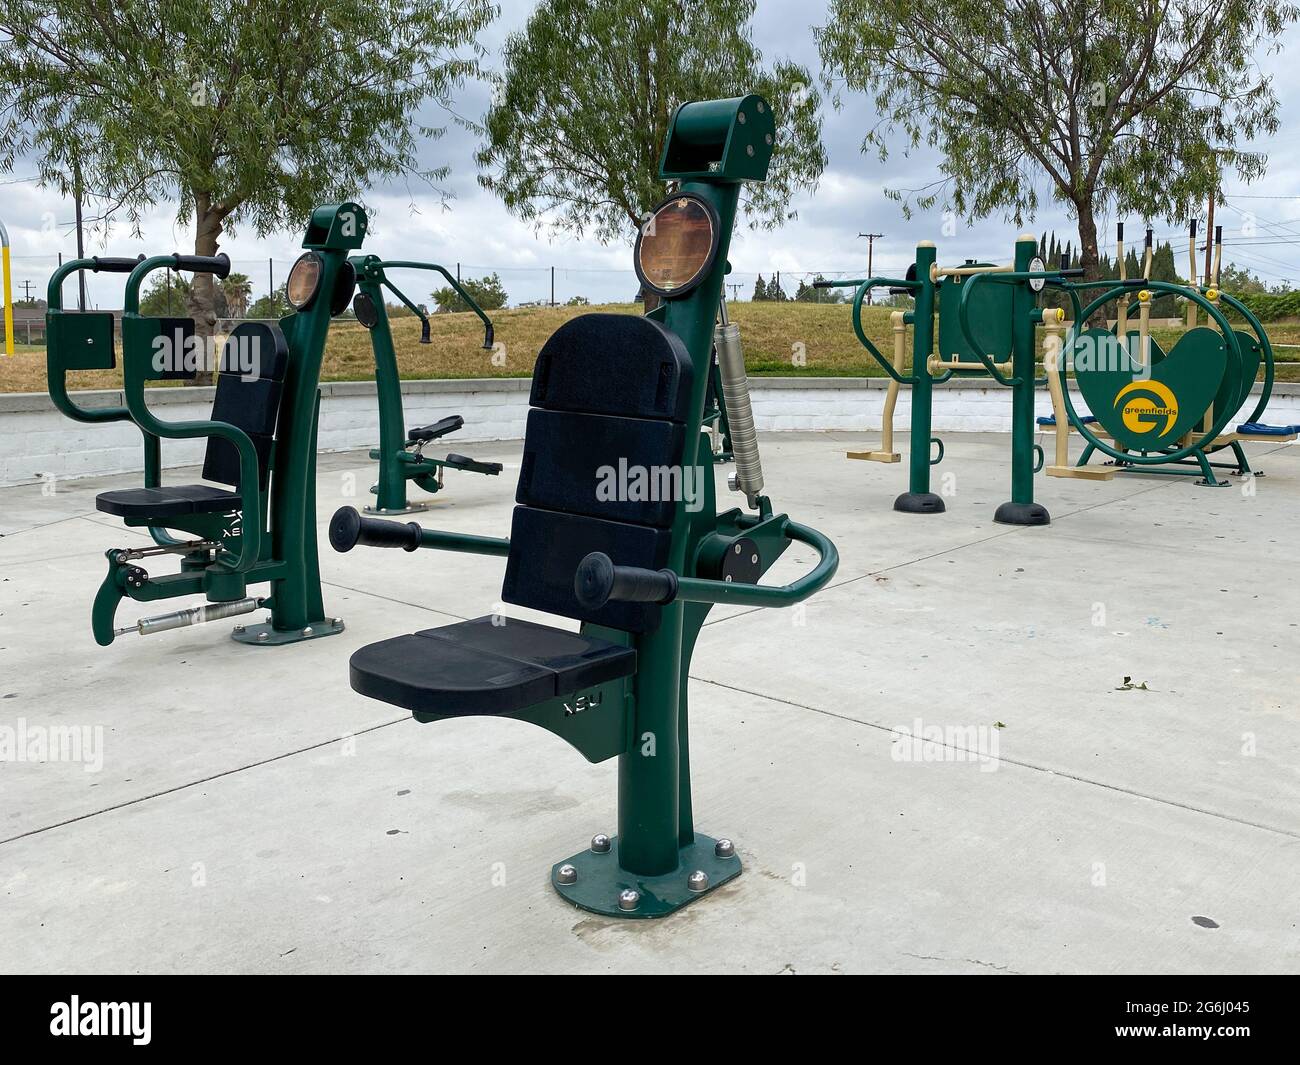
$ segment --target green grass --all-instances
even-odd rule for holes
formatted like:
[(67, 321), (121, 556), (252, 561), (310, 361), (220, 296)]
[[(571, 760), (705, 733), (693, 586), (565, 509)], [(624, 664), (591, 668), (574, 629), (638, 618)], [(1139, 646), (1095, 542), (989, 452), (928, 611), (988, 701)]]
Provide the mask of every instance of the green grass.
[[(392, 328), (400, 373), (404, 379), (510, 377), (528, 377), (542, 344), (564, 321), (586, 312), (640, 314), (640, 304), (616, 304), (593, 307), (528, 308), (492, 312), (499, 359), (482, 349), (482, 325), (472, 313), (433, 315), (430, 345), (419, 344), (419, 321), (411, 316), (393, 317)], [(730, 306), (731, 318), (740, 326), (749, 372), (755, 376), (885, 376), (853, 334), (849, 305), (739, 302)], [(372, 380), (374, 364), (367, 331), (353, 320), (342, 320), (332, 326), (321, 375), (324, 381)], [(44, 391), (46, 387), (44, 348), (20, 346), (14, 358), (0, 357), (0, 392)], [(886, 357), (892, 353), (891, 308), (867, 307), (863, 314), (864, 330)], [(72, 388), (120, 388), (121, 369), (113, 371), (90, 371), (72, 375)], [(1277, 379), (1284, 381), (1300, 381), (1300, 348), (1277, 347)], [(1266, 327), (1275, 345), (1300, 344), (1300, 321), (1271, 323)], [(1152, 334), (1167, 349), (1182, 331), (1161, 329)]]

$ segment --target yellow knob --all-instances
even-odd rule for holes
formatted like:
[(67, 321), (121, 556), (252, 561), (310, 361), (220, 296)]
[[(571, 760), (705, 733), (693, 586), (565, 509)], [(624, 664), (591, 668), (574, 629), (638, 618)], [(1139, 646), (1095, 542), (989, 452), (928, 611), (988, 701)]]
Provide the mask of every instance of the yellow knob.
[(1218, 290), (1214, 288), (1210, 288), (1206, 290), (1206, 297), (1209, 301), (1213, 302), (1218, 300), (1220, 294)]
[(1063, 308), (1055, 308), (1055, 320), (1062, 323), (1065, 319), (1065, 313)]
[(1149, 302), (1151, 298), (1151, 291), (1143, 289), (1138, 292), (1138, 301), (1144, 303)]

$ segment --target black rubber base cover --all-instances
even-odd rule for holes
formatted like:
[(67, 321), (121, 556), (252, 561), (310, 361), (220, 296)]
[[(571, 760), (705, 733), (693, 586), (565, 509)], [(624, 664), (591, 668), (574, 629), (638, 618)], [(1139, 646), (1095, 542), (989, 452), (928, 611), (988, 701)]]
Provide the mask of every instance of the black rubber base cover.
[(1050, 515), (1048, 511), (1043, 505), (1036, 503), (1017, 503), (1009, 501), (999, 505), (994, 517), (995, 522), (1004, 524), (1030, 526), (1040, 526), (1050, 524)]
[(896, 498), (893, 509), (900, 512), (924, 514), (941, 513), (945, 512), (946, 508), (944, 501), (938, 494), (905, 492)]
[(496, 616), (485, 617), (390, 639), (360, 648), (350, 659), (350, 684), (358, 693), (423, 714), (442, 716), (497, 715), (507, 713), (635, 672), (637, 655), (635, 649), (562, 629)]

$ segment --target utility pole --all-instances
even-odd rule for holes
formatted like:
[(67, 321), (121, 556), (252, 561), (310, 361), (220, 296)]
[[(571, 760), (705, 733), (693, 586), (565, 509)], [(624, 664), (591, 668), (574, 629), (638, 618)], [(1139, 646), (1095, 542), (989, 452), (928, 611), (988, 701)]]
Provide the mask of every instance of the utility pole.
[[(84, 259), (84, 243), (82, 201), (83, 195), (79, 163), (74, 163), (74, 195), (77, 253), (78, 259)], [(86, 294), (85, 271), (78, 271), (79, 295), (79, 311), (86, 311)]]
[[(879, 233), (859, 233), (858, 238), (863, 238), (868, 239), (868, 269), (867, 276), (872, 277), (874, 240), (883, 238), (883, 234)], [(866, 297), (866, 301), (870, 306), (872, 303), (872, 290), (868, 290)]]
[(550, 304), (553, 308), (556, 305), (555, 300), (555, 269), (552, 265), (550, 269), (551, 281), (551, 291)]
[(732, 289), (732, 297), (733, 301), (738, 300), (738, 292), (744, 283), (727, 283), (727, 287)]
[(30, 280), (26, 280), (20, 283), (24, 286), (25, 292), (25, 302), (31, 303), (30, 289), (32, 284)]

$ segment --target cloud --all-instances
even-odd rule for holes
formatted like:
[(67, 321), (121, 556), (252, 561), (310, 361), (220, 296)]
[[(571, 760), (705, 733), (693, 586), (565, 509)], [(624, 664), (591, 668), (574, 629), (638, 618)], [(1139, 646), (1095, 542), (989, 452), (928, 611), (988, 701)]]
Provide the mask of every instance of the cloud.
[[(419, 186), (391, 185), (370, 190), (364, 199), (373, 208), (374, 226), (366, 250), (390, 258), (430, 259), (474, 277), (494, 270), (502, 276), (512, 303), (550, 297), (553, 274), (557, 300), (580, 294), (592, 300), (631, 299), (636, 289), (629, 244), (612, 246), (545, 233), (511, 216), (496, 198), (478, 186), (474, 161), (477, 137), (435, 106), (421, 116), (429, 124), (449, 126), (445, 136), (422, 145), (419, 163), (453, 168), (443, 187), (454, 197), (444, 204), (437, 193)], [(875, 115), (867, 98), (848, 94), (842, 111), (826, 107), (824, 137), (830, 162), (815, 195), (800, 197), (793, 205), (799, 218), (776, 232), (739, 230), (731, 254), (736, 277), (751, 291), (754, 273), (862, 275), (866, 268), (866, 243), (857, 234), (877, 231), (874, 265), (877, 272), (902, 273), (920, 239), (936, 240), (943, 259), (1006, 258), (1017, 230), (997, 217), (944, 237), (938, 209), (906, 219), (883, 190), (921, 186), (936, 178), (936, 156), (926, 148), (907, 157), (899, 149), (885, 165), (859, 151), (862, 132)], [(1300, 251), (1290, 243), (1263, 243), (1300, 238), (1300, 141), (1285, 132), (1262, 146), (1272, 155), (1267, 179), (1245, 190), (1229, 178), (1221, 221), (1238, 231), (1246, 215), (1253, 214), (1259, 235), (1251, 245), (1232, 248), (1233, 258), (1272, 279), (1300, 276)], [(52, 191), (19, 182), (0, 185), (0, 208), (13, 240), (16, 280), (42, 292), (59, 253), (75, 255), (71, 204)], [(796, 0), (763, 0), (755, 15), (755, 38), (767, 61), (788, 56), (818, 73), (820, 66), (811, 29), (826, 13)], [(251, 276), (256, 294), (264, 292), (272, 275), (280, 283), (299, 252), (300, 234), (282, 233), (263, 240), (245, 229), (222, 243), (238, 270)], [(174, 222), (174, 205), (166, 204), (146, 220), (142, 242), (118, 225), (106, 245), (97, 242), (86, 251), (121, 255), (192, 248), (192, 233)], [(1300, 101), (1300, 72), (1281, 55), (1259, 56), (1260, 68), (1273, 77), (1286, 124)], [(533, 4), (506, 0), (502, 16), (483, 40), (495, 58), (507, 32), (522, 28)], [(488, 104), (488, 86), (471, 82), (456, 95), (451, 110), (472, 120), (482, 115)], [(1071, 236), (1075, 228), (1065, 211), (1044, 196), (1044, 207), (1028, 229)], [(97, 277), (90, 282), (92, 304), (120, 306), (121, 278)], [(425, 299), (429, 286), (412, 279), (411, 296)], [(15, 178), (34, 172), (19, 166)]]

